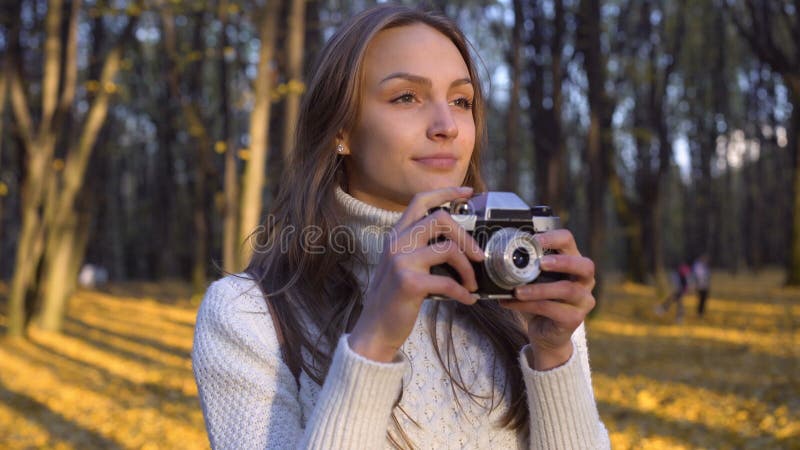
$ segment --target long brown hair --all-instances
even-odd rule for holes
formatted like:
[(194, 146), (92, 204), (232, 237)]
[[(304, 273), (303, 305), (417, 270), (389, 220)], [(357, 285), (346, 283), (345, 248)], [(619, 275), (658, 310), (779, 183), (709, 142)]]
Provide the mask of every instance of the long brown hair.
[[(340, 336), (352, 329), (361, 311), (362, 294), (358, 281), (351, 268), (357, 259), (356, 255), (333, 250), (330, 240), (331, 230), (343, 223), (335, 197), (336, 186), (346, 186), (343, 161), (334, 151), (338, 132), (352, 128), (358, 121), (364, 73), (364, 57), (368, 44), (377, 33), (385, 29), (420, 23), (430, 26), (449, 38), (455, 45), (466, 63), (475, 90), (473, 108), (476, 136), (475, 146), (463, 185), (473, 186), (476, 192), (486, 190), (480, 174), (480, 156), (486, 136), (483, 98), (479, 76), (466, 39), (457, 26), (450, 20), (437, 14), (400, 6), (382, 5), (363, 12), (352, 18), (333, 35), (322, 51), (301, 106), (294, 146), (272, 213), (253, 243), (258, 246), (246, 270), (273, 303), (276, 319), (283, 331), (290, 367), (299, 367), (317, 383), (322, 384), (330, 365), (333, 351)], [(441, 308), (454, 308), (455, 315), (466, 317), (471, 326), (490, 340), (495, 352), (495, 363), (507, 369), (506, 382), (501, 397), (509, 399), (510, 409), (501, 420), (501, 424), (527, 433), (528, 412), (521, 372), (517, 359), (519, 351), (526, 341), (518, 316), (494, 303), (481, 302), (475, 306), (445, 305)], [(452, 385), (476, 399), (461, 380), (451, 334), (447, 332), (445, 355), (438, 349), (437, 336), (433, 337), (439, 358), (453, 381)], [(308, 252), (309, 244), (326, 251)], [(320, 335), (310, 335), (309, 323)], [(303, 358), (301, 351), (308, 352), (309, 358)], [(302, 233), (313, 228), (315, 233)]]

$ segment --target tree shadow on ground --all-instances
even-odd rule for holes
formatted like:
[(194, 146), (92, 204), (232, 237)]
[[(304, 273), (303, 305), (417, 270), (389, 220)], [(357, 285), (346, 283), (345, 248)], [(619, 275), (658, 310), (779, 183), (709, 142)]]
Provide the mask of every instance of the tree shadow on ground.
[[(722, 394), (752, 392), (761, 389), (773, 390), (776, 397), (800, 388), (800, 380), (797, 375), (800, 364), (796, 358), (768, 354), (750, 349), (748, 345), (719, 342), (711, 340), (686, 337), (670, 337), (656, 336), (634, 337), (593, 332), (589, 330), (589, 345), (594, 371), (613, 376), (621, 374), (633, 376), (638, 375), (664, 382), (678, 382), (715, 391)], [(772, 382), (765, 386), (765, 380)], [(617, 349), (611, 353), (607, 349)]]
[[(669, 437), (678, 436), (681, 441), (695, 448), (716, 448), (721, 443), (739, 443), (738, 448), (779, 449), (783, 450), (800, 448), (789, 438), (778, 438), (769, 434), (761, 434), (757, 436), (746, 436), (729, 430), (712, 428), (696, 422), (666, 419), (653, 414), (618, 405), (610, 404), (602, 401), (597, 403), (603, 414), (613, 418), (616, 429), (621, 430), (631, 427), (636, 428), (640, 438), (659, 436)], [(641, 448), (642, 443), (632, 442), (632, 448)]]
[[(26, 418), (37, 423), (50, 431), (50, 435), (60, 443), (72, 443), (76, 448), (121, 449), (121, 445), (93, 431), (89, 430), (53, 411), (46, 405), (24, 394), (8, 390), (0, 379), (0, 401), (13, 409), (26, 412)], [(11, 435), (4, 438), (12, 440)], [(11, 446), (14, 442), (8, 442)]]
[[(125, 402), (123, 407), (137, 407), (146, 403), (146, 396), (150, 395), (191, 407), (196, 407), (199, 403), (197, 395), (185, 395), (181, 390), (172, 388), (161, 384), (150, 382), (143, 382), (139, 383), (117, 376), (106, 369), (57, 352), (57, 351), (37, 342), (31, 342), (32, 345), (47, 356), (35, 356), (30, 352), (19, 356), (23, 357), (40, 366), (45, 367), (57, 374), (66, 375), (70, 378), (95, 391), (107, 389), (109, 385), (116, 386), (115, 390), (119, 392), (126, 391), (134, 395), (128, 396), (118, 396), (116, 400)], [(88, 376), (93, 370), (97, 376)]]
[[(180, 358), (189, 359), (191, 356), (191, 350), (168, 345), (161, 342), (155, 339), (127, 333), (114, 330), (109, 327), (89, 323), (80, 319), (69, 317), (66, 322), (84, 330), (93, 330), (98, 334), (102, 334), (112, 336), (125, 341), (137, 343), (152, 348), (156, 349), (161, 352)], [(82, 332), (78, 335), (85, 335)]]

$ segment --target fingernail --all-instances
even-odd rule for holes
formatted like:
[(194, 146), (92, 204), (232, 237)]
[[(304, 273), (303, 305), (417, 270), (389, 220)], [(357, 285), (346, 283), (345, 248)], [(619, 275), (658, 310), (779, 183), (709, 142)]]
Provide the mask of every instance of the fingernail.
[(555, 263), (555, 259), (554, 257), (549, 255), (544, 255), (546, 256), (542, 256), (540, 260), (540, 264), (542, 268), (546, 268), (550, 267)]
[(461, 186), (463, 187), (459, 187), (458, 190), (463, 193), (469, 193), (473, 191), (473, 188), (468, 186)]

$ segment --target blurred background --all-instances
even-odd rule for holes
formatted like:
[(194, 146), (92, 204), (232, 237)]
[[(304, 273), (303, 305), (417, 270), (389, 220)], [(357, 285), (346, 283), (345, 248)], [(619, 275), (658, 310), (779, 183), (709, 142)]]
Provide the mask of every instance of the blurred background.
[[(516, 191), (530, 203), (551, 205), (598, 267), (597, 307), (588, 325), (596, 394), (615, 448), (800, 448), (800, 139), (800, 2), (785, 0), (442, 0), (422, 4), (457, 19), (475, 48), (488, 100), (489, 145), (483, 155), (490, 189)], [(342, 21), (375, 2), (365, 0), (0, 0), (0, 334), (0, 448), (207, 448), (189, 357), (195, 310), (207, 285), (224, 271), (240, 271), (250, 256), (242, 243), (269, 210), (278, 186), (293, 182), (282, 175), (306, 78), (323, 43)], [(710, 262), (710, 288), (692, 271), (686, 278), (686, 295), (677, 295), (680, 264), (692, 265), (704, 253)], [(702, 315), (695, 292), (711, 291)]]

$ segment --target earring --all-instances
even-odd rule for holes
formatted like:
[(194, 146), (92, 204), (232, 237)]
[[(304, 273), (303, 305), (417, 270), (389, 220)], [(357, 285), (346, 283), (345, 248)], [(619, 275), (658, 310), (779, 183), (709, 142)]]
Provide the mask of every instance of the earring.
[(345, 148), (343, 144), (342, 143), (338, 143), (336, 147), (336, 152), (341, 155), (345, 153)]

